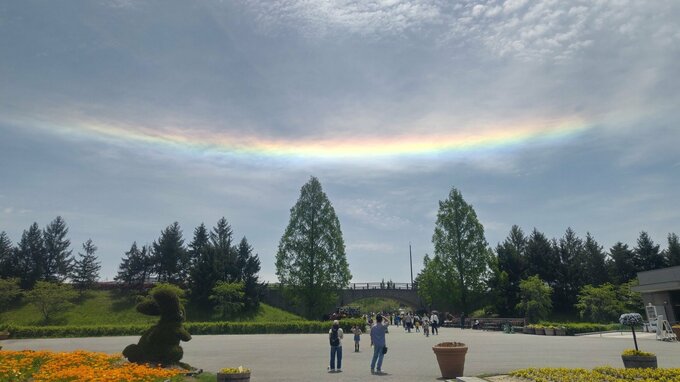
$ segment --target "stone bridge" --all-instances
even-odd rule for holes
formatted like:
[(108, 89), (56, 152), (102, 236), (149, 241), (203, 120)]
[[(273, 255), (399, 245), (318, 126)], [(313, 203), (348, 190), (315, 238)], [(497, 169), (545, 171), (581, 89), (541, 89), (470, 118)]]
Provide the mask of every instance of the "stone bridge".
[[(338, 292), (338, 299), (335, 306), (344, 306), (349, 305), (355, 301), (367, 298), (387, 298), (392, 299), (409, 306), (416, 310), (425, 307), (417, 293), (415, 286), (409, 283), (375, 282), (369, 283), (353, 283)], [(278, 284), (270, 284), (263, 296), (264, 302), (275, 307), (300, 314), (303, 314), (299, 307), (291, 306), (285, 299), (282, 294), (282, 290)]]

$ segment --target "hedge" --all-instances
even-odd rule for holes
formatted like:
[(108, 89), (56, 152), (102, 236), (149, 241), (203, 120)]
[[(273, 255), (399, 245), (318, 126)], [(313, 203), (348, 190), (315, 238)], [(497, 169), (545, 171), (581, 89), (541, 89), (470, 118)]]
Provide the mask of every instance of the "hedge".
[(617, 323), (606, 324), (594, 323), (564, 323), (546, 322), (542, 322), (538, 325), (545, 327), (565, 327), (567, 335), (572, 335), (586, 333), (600, 332), (621, 330), (626, 331), (630, 331), (630, 327), (624, 327)]
[[(330, 328), (332, 322), (314, 321), (291, 321), (287, 322), (250, 323), (246, 322), (191, 322), (183, 324), (192, 335), (213, 334), (276, 334), (299, 333), (326, 333)], [(0, 326), (0, 331), (10, 331), (10, 338), (43, 338), (66, 337), (90, 337), (113, 336), (140, 335), (152, 325), (111, 325), (89, 326), (18, 326), (9, 324)], [(350, 320), (341, 320), (341, 325), (344, 331), (349, 332), (353, 325), (364, 325), (364, 319), (352, 319)]]

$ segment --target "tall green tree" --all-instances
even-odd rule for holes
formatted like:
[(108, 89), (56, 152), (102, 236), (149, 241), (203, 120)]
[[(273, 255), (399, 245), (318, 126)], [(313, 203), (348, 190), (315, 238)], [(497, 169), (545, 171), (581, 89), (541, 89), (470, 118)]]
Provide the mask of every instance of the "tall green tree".
[(554, 248), (549, 239), (541, 232), (534, 228), (527, 240), (525, 253), (526, 263), (526, 269), (525, 276), (530, 276), (537, 275), (551, 286), (555, 285), (557, 281), (557, 272), (560, 261), (558, 253)]
[(65, 222), (61, 216), (57, 216), (53, 221), (48, 224), (44, 231), (43, 238), (44, 238), (45, 254), (41, 267), (43, 272), (42, 280), (54, 282), (62, 282), (68, 277), (73, 263), (72, 252), (69, 248), (71, 243), (66, 237), (68, 233), (68, 228)]
[(606, 267), (606, 255), (603, 250), (603, 247), (599, 245), (592, 235), (588, 231), (584, 245), (584, 259), (581, 265), (583, 274), (583, 283), (586, 285), (598, 286), (608, 282), (609, 279)]
[(191, 265), (189, 275), (189, 283), (190, 297), (192, 302), (204, 307), (211, 307), (210, 296), (213, 289), (220, 278), (218, 270), (216, 269), (215, 250), (211, 245), (209, 235), (207, 229), (203, 223), (194, 230), (194, 236), (188, 250), (191, 260)]
[(568, 228), (563, 236), (556, 245), (555, 249), (559, 255), (560, 261), (557, 265), (557, 281), (554, 288), (554, 309), (564, 312), (570, 312), (574, 310), (574, 306), (578, 292), (585, 284), (585, 278), (583, 264), (585, 259), (583, 242), (575, 233), (571, 228)]
[(233, 236), (233, 232), (231, 226), (223, 216), (213, 228), (210, 234), (210, 240), (212, 248), (214, 251), (215, 265), (218, 275), (216, 279), (231, 282), (237, 280), (236, 259), (236, 255), (232, 244)]
[(581, 318), (585, 318), (592, 322), (605, 323), (615, 321), (625, 310), (625, 306), (623, 302), (619, 297), (617, 288), (611, 284), (607, 283), (600, 286), (585, 285), (578, 294), (578, 301), (575, 306), (580, 314)]
[(10, 239), (4, 230), (3, 232), (0, 232), (0, 278), (4, 278), (19, 277), (18, 273), (16, 270), (16, 260), (15, 249)]
[(345, 247), (340, 224), (333, 207), (317, 178), (313, 177), (301, 188), (300, 197), (290, 212), (290, 221), (280, 241), (276, 258), (276, 273), (281, 284), (287, 288), (294, 300), (301, 302), (309, 318), (321, 316), (333, 303), (336, 291), (346, 286), (351, 278), (345, 252)]
[(244, 305), (245, 309), (254, 309), (259, 305), (260, 297), (263, 291), (264, 286), (259, 281), (259, 272), (261, 268), (259, 256), (253, 253), (253, 249), (244, 236), (237, 247), (237, 264), (239, 271), (238, 281), (243, 284), (244, 300)]
[(668, 246), (664, 253), (668, 266), (676, 266), (680, 265), (680, 240), (677, 234), (673, 233), (668, 233)]
[(182, 284), (186, 282), (186, 275), (188, 271), (188, 258), (187, 251), (184, 244), (183, 234), (178, 222), (174, 222), (163, 230), (160, 237), (152, 245), (155, 269), (159, 281), (175, 284)]
[(634, 249), (634, 263), (638, 272), (662, 268), (666, 266), (666, 262), (664, 257), (660, 250), (660, 246), (655, 244), (646, 231), (642, 231), (637, 241), (637, 245)]
[(636, 278), (636, 268), (633, 251), (629, 249), (628, 245), (618, 241), (615, 245), (610, 248), (609, 253), (609, 258), (607, 262), (607, 266), (610, 279), (616, 284), (619, 285), (627, 282)]
[[(457, 306), (464, 312), (470, 312), (470, 302), (469, 297), (472, 293), (481, 292), (489, 275), (489, 265), (491, 257), (491, 253), (484, 235), (484, 229), (477, 216), (472, 206), (466, 203), (461, 194), (456, 188), (452, 188), (447, 199), (439, 202), (439, 208), (433, 236), (434, 253), (441, 258), (441, 269), (433, 271), (441, 272), (445, 283), (434, 287), (445, 288), (455, 299), (451, 298), (448, 302), (450, 307)], [(450, 292), (459, 291), (455, 294)]]
[(37, 223), (33, 223), (28, 230), (24, 230), (16, 251), (16, 270), (21, 280), (21, 285), (22, 289), (31, 289), (38, 280), (44, 279), (45, 272), (44, 268), (45, 260), (45, 249), (42, 232)]
[[(507, 315), (513, 313), (515, 307), (519, 301), (519, 285), (526, 272), (526, 254), (527, 240), (521, 228), (514, 224), (508, 236), (502, 244), (498, 244), (496, 248), (496, 253), (498, 265), (497, 271), (503, 272), (507, 275), (507, 279), (502, 277), (500, 279), (506, 280), (504, 293), (505, 297), (505, 303), (500, 312)], [(501, 284), (496, 287), (503, 287)]]
[(99, 272), (101, 269), (101, 264), (95, 254), (97, 248), (91, 239), (88, 239), (82, 246), (84, 253), (78, 252), (79, 258), (74, 261), (74, 265), (72, 269), (70, 277), (76, 289), (80, 291), (90, 288), (95, 285), (95, 284), (99, 278)]
[(141, 251), (138, 247), (136, 242), (133, 242), (129, 251), (125, 252), (124, 257), (121, 262), (118, 273), (113, 279), (121, 283), (126, 287), (141, 290), (142, 290), (147, 279), (153, 273), (153, 258), (148, 246), (142, 246)]
[(423, 267), (421, 271), (417, 276), (415, 282), (417, 286), (417, 293), (430, 310), (435, 307), (442, 307), (454, 304), (457, 299), (451, 296), (459, 291), (453, 290), (446, 290), (440, 286), (446, 282), (443, 272), (438, 272), (442, 267), (441, 257), (437, 255), (431, 257), (426, 253), (423, 261)]

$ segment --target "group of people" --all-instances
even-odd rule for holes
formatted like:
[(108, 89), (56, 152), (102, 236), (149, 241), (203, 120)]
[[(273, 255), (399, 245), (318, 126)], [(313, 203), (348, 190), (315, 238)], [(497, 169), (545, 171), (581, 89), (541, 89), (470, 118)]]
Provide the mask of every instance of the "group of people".
[(424, 335), (429, 337), (431, 329), (433, 335), (438, 334), (439, 322), (439, 315), (435, 312), (429, 314), (425, 313), (421, 316), (413, 314), (409, 313), (396, 316), (396, 325), (402, 325), (405, 331), (410, 333), (415, 327), (415, 332), (420, 332), (422, 327)]
[[(371, 374), (384, 374), (382, 367), (384, 355), (387, 353), (386, 338), (389, 322), (381, 314), (377, 314), (375, 322), (370, 325), (368, 330), (370, 334), (371, 344), (373, 347), (373, 353), (370, 365)], [(342, 372), (342, 341), (344, 334), (342, 328), (340, 328), (339, 321), (335, 320), (329, 332), (330, 352), (330, 364), (328, 368), (328, 372)], [(355, 352), (359, 352), (362, 331), (360, 327), (354, 326), (352, 330), (354, 338)]]

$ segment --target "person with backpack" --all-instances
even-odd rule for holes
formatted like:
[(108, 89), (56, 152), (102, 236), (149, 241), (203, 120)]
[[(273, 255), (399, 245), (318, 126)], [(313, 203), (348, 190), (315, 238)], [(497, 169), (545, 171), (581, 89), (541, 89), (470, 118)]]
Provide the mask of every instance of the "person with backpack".
[[(343, 331), (339, 324), (339, 320), (334, 320), (332, 327), (329, 331), (330, 353), (330, 365), (328, 368), (329, 372), (341, 372), (342, 364), (342, 345)], [(336, 357), (337, 359), (337, 370), (336, 367)]]

